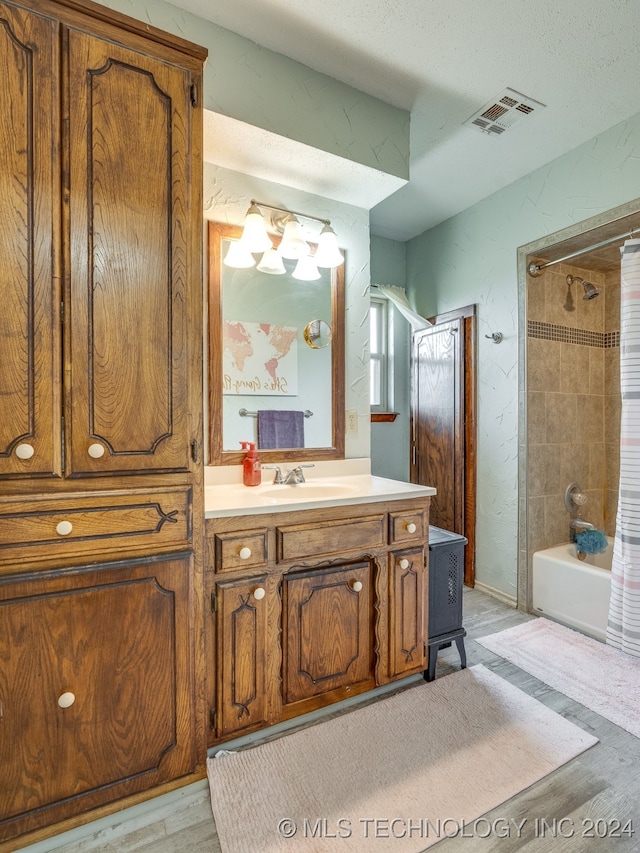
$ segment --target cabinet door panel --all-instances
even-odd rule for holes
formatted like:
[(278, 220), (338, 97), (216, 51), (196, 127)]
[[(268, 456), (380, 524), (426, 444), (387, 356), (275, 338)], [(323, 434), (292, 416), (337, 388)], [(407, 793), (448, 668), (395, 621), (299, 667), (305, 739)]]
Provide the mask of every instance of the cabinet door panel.
[(390, 676), (396, 676), (426, 668), (426, 657), (425, 646), (426, 642), (427, 578), (423, 548), (398, 552), (389, 554), (391, 580), (390, 587)]
[[(69, 322), (72, 358), (67, 416), (72, 424), (68, 444), (69, 473), (189, 469), (189, 389), (194, 381), (189, 367), (187, 332), (196, 349), (200, 344), (199, 329), (187, 329), (190, 296), (195, 293), (187, 214), (190, 190), (187, 152), (191, 105), (189, 101), (189, 72), (73, 30), (69, 32), (70, 127), (70, 295), (73, 308)], [(103, 455), (94, 459), (87, 451), (95, 442), (103, 448)]]
[(266, 597), (258, 598), (254, 594), (257, 589), (264, 590), (266, 580), (265, 576), (216, 584), (217, 606), (217, 690), (218, 734), (221, 736), (266, 722), (266, 695), (267, 613), (268, 602)]
[(290, 703), (363, 681), (370, 677), (372, 662), (372, 614), (371, 567), (369, 563), (361, 563), (328, 570), (317, 570), (287, 575), (283, 578), (283, 599), (284, 621), (283, 631), (284, 669), (284, 701)]
[[(59, 140), (57, 79), (54, 72), (58, 67), (58, 26), (55, 21), (0, 3), (0, 116), (0, 180), (2, 184), (2, 215), (0, 219), (0, 289), (2, 300), (0, 323), (0, 475), (61, 475), (61, 439), (59, 402), (60, 360), (59, 310), (60, 300), (58, 228), (53, 225), (59, 210), (59, 173), (56, 156)], [(25, 444), (34, 452), (29, 458), (22, 458), (15, 452)], [(46, 116), (46, 121), (36, 122), (39, 116)]]
[(100, 803), (110, 801), (193, 770), (193, 701), (188, 644), (190, 581), (188, 557), (114, 569), (50, 573), (48, 577), (0, 582), (0, 704), (2, 711), (2, 736), (0, 740), (0, 825), (17, 815), (16, 829), (23, 832)]

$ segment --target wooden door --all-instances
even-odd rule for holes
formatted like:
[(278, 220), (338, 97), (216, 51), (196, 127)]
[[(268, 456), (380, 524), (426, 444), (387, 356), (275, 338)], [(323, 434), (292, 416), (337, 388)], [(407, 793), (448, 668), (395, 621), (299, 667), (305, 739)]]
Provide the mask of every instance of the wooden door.
[(368, 562), (321, 570), (313, 570), (291, 573), (283, 577), (283, 686), (284, 702), (289, 703), (319, 695), (341, 687), (354, 685), (372, 678), (372, 611), (371, 566)]
[(266, 687), (266, 658), (268, 649), (267, 628), (268, 599), (265, 590), (266, 576), (217, 583), (214, 588), (216, 629), (216, 733), (219, 738), (244, 729), (254, 727), (266, 721), (267, 706)]
[(465, 584), (473, 586), (475, 578), (475, 428), (476, 423), (475, 362), (475, 305), (432, 318), (434, 325), (414, 334), (411, 371), (412, 393), (411, 429), (412, 440), (411, 482), (436, 487), (438, 493), (431, 499), (430, 524), (466, 536), (468, 543), (465, 550)]
[(430, 500), (430, 524), (455, 532), (462, 532), (464, 503), (463, 498), (464, 480), (463, 455), (464, 451), (461, 394), (463, 385), (460, 320), (434, 326), (416, 334), (414, 338), (414, 371), (413, 420), (415, 451), (412, 481), (430, 485), (437, 489), (437, 494)]
[(427, 612), (428, 604), (427, 579), (424, 550), (421, 548), (398, 552), (393, 552), (389, 555), (390, 585), (390, 615), (389, 636), (390, 676), (398, 676), (424, 670), (427, 665), (426, 649), (427, 637)]
[(196, 770), (195, 693), (192, 675), (190, 558), (179, 558), (115, 565), (8, 578), (0, 582), (0, 700), (2, 735), (0, 739), (0, 836), (9, 838)]
[(2, 215), (0, 221), (0, 291), (3, 300), (0, 315), (0, 476), (61, 476), (62, 454), (60, 410), (60, 241), (58, 223), (60, 199), (58, 153), (60, 124), (57, 79), (59, 43), (58, 22), (0, 2), (0, 121), (0, 180), (2, 184)]
[(68, 285), (67, 348), (67, 455), (69, 474), (188, 469), (190, 462), (190, 405), (199, 416), (200, 398), (190, 399), (190, 389), (199, 387), (198, 365), (201, 357), (201, 328), (190, 326), (194, 299), (200, 299), (200, 259), (191, 256), (190, 199), (202, 175), (189, 172), (189, 147), (191, 118), (189, 71), (71, 28), (68, 35), (69, 67), (69, 179), (64, 201), (68, 208), (70, 273)]

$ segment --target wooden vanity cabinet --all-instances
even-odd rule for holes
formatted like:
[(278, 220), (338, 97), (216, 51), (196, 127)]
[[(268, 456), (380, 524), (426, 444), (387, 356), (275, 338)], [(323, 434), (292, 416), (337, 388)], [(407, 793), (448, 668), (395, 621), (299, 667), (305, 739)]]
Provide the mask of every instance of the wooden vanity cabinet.
[(87, 0), (0, 0), (0, 172), (3, 182), (3, 214), (0, 224), (0, 293), (0, 607), (0, 853), (6, 852), (203, 776), (205, 753), (202, 586), (203, 489), (202, 484), (202, 68), (206, 50)]
[(288, 719), (411, 674), (422, 672), (426, 667), (428, 579), (427, 567), (429, 498), (414, 499), (287, 512), (207, 519), (205, 523), (205, 575), (210, 614), (206, 626), (207, 693), (210, 706), (209, 745)]

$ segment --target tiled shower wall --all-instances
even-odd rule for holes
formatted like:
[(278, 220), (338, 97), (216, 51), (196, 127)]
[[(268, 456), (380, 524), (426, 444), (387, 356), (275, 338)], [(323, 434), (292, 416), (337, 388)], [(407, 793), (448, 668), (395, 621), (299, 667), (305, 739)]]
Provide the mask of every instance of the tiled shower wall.
[[(559, 263), (546, 269), (537, 277), (528, 279), (527, 305), (528, 327), (527, 347), (528, 421), (528, 501), (529, 553), (569, 541), (569, 516), (564, 505), (565, 489), (571, 483), (578, 483), (589, 500), (582, 509), (583, 517), (610, 535), (614, 533), (618, 486), (620, 403), (619, 373), (620, 272), (604, 273)], [(590, 281), (602, 291), (599, 297), (584, 301), (582, 284), (572, 283), (570, 301), (566, 279), (568, 274)]]

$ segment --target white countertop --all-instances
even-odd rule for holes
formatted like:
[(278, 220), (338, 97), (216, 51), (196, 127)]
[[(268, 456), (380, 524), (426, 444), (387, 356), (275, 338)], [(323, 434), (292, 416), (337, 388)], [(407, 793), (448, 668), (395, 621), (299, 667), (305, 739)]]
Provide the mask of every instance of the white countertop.
[(212, 518), (247, 514), (251, 515), (354, 504), (372, 503), (390, 500), (432, 496), (436, 494), (436, 488), (382, 478), (366, 474), (308, 478), (306, 483), (294, 485), (275, 485), (269, 480), (256, 487), (248, 487), (240, 483), (226, 483), (205, 486), (205, 518)]

